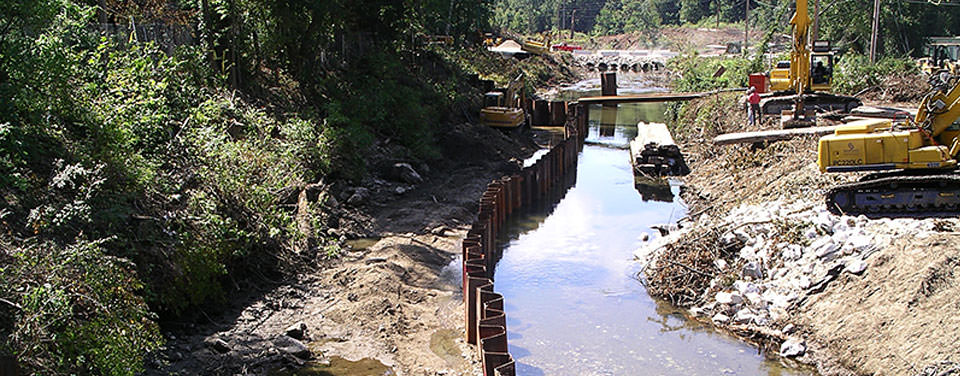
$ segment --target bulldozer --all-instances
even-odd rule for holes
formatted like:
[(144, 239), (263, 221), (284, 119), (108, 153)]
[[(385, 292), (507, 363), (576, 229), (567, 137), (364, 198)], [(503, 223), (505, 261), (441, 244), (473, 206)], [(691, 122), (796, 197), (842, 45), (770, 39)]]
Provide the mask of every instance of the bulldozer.
[(812, 53), (809, 45), (809, 30), (812, 23), (809, 13), (807, 0), (796, 0), (796, 10), (790, 22), (793, 26), (793, 39), (790, 60), (778, 62), (769, 74), (771, 94), (761, 95), (761, 113), (771, 115), (781, 115), (781, 122), (784, 128), (789, 128), (814, 125), (815, 112), (839, 111), (848, 112), (862, 104), (857, 98), (825, 93), (832, 89), (834, 64), (836, 60), (829, 41), (815, 41), (812, 45)]
[(957, 170), (960, 147), (960, 76), (943, 71), (929, 77), (931, 88), (921, 101), (916, 116), (902, 124), (895, 124), (892, 120), (882, 119), (859, 120), (838, 127), (833, 134), (820, 138), (818, 148), (818, 164), (821, 171), (827, 173), (872, 171), (858, 181), (837, 186), (826, 192), (826, 203), (829, 210), (836, 214), (876, 216), (956, 216), (960, 213), (960, 174)]
[(505, 89), (485, 93), (484, 98), (484, 106), (480, 111), (480, 118), (483, 123), (491, 127), (505, 129), (515, 129), (519, 128), (527, 123), (527, 117), (525, 112), (520, 106), (525, 101), (524, 84), (524, 77), (522, 73), (512, 80)]

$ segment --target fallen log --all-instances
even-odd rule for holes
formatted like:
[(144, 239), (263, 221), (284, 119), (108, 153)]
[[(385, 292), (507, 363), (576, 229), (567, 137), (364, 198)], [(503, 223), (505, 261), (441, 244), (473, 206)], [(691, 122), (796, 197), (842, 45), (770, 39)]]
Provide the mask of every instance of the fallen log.
[(837, 126), (828, 126), (826, 127), (812, 127), (750, 132), (729, 133), (717, 136), (714, 140), (714, 145), (749, 144), (761, 142), (781, 141), (809, 135), (821, 136), (835, 133)]

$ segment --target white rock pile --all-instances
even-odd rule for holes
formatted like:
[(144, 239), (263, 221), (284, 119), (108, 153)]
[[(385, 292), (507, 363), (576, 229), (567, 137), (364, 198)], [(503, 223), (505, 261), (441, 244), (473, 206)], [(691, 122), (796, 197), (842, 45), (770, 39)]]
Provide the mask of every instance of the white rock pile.
[(662, 248), (686, 236), (713, 228), (722, 232), (718, 247), (735, 251), (731, 258), (714, 260), (711, 274), (715, 275), (708, 289), (703, 292), (702, 305), (689, 308), (693, 315), (709, 319), (719, 326), (755, 327), (787, 339), (780, 348), (781, 356), (802, 356), (807, 349), (804, 340), (795, 336), (789, 313), (791, 307), (806, 295), (820, 292), (841, 273), (866, 274), (870, 256), (890, 245), (893, 240), (905, 235), (924, 237), (934, 232), (938, 225), (956, 226), (959, 222), (955, 219), (869, 219), (865, 217), (838, 216), (829, 213), (824, 205), (806, 202), (788, 203), (777, 201), (759, 205), (742, 205), (719, 220), (704, 216), (693, 222), (681, 223), (681, 229), (654, 239), (635, 253), (638, 259), (655, 264)]

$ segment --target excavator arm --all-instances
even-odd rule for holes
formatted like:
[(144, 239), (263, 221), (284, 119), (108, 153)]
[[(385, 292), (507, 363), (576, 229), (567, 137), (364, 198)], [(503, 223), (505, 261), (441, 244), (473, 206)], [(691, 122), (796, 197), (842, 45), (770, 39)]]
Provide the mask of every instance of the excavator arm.
[(796, 10), (790, 22), (793, 27), (793, 50), (791, 54), (790, 75), (791, 89), (798, 93), (802, 93), (809, 89), (810, 77), (810, 51), (808, 47), (809, 37), (809, 29), (812, 22), (809, 16), (808, 5), (808, 0), (796, 0)]
[[(946, 72), (932, 76), (933, 89), (925, 96), (920, 105), (915, 120), (915, 124), (929, 131), (932, 137), (938, 138), (950, 128), (952, 124), (960, 118), (960, 76), (951, 76)], [(953, 140), (946, 140), (952, 144)]]

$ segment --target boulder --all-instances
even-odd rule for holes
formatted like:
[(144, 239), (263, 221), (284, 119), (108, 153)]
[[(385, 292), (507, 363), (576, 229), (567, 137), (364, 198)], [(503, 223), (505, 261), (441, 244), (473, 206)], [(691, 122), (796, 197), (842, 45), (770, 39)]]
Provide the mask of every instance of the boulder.
[(823, 238), (812, 244), (810, 248), (814, 251), (814, 253), (817, 257), (826, 261), (829, 261), (836, 257), (836, 253), (841, 249), (841, 245), (835, 242), (834, 242), (832, 238)]
[(801, 258), (803, 254), (803, 247), (799, 245), (795, 244), (789, 244), (783, 248), (781, 254), (784, 259), (791, 260), (797, 260)]
[(305, 333), (306, 335), (307, 328), (306, 324), (301, 321), (290, 326), (285, 329), (285, 334), (290, 337), (295, 339), (300, 340), (304, 339)]
[(739, 292), (734, 291), (730, 292), (721, 291), (716, 294), (715, 298), (717, 303), (729, 305), (737, 305), (742, 303), (743, 299)]
[(728, 267), (728, 263), (725, 260), (721, 259), (715, 259), (713, 263), (716, 268), (721, 271), (725, 271)]
[(784, 357), (794, 357), (801, 356), (805, 353), (806, 349), (805, 342), (799, 339), (794, 338), (790, 338), (781, 345), (780, 350), (780, 355)]
[(859, 259), (851, 259), (845, 263), (845, 267), (844, 270), (849, 273), (853, 274), (858, 275), (864, 272), (867, 267), (867, 263), (863, 260)]
[(423, 182), (423, 179), (420, 175), (410, 164), (406, 163), (397, 163), (393, 165), (393, 176), (400, 181), (410, 184), (419, 184)]
[(274, 345), (279, 352), (289, 354), (301, 359), (311, 359), (312, 354), (308, 347), (300, 341), (287, 335), (282, 335), (273, 341)]
[(749, 277), (755, 279), (760, 279), (763, 277), (762, 268), (760, 263), (756, 261), (752, 261), (745, 264), (741, 272), (741, 276), (745, 277)]
[(369, 189), (361, 187), (357, 187), (351, 196), (347, 199), (347, 203), (351, 205), (359, 205), (366, 201), (370, 193)]
[(733, 282), (733, 287), (741, 296), (752, 293), (760, 293), (760, 288), (755, 284), (750, 282), (740, 280)]
[(850, 236), (848, 239), (847, 237), (844, 247), (852, 250), (858, 253), (872, 251), (875, 247), (873, 240), (873, 238), (861, 233)]
[(722, 313), (718, 313), (712, 317), (712, 321), (718, 323), (725, 323), (729, 321), (730, 317)]
[(203, 343), (208, 347), (219, 353), (225, 353), (230, 351), (231, 349), (228, 343), (224, 340), (220, 338), (214, 337), (208, 337), (204, 339)]
[(734, 322), (738, 324), (749, 324), (755, 321), (758, 317), (757, 315), (746, 309), (738, 311), (734, 317)]

